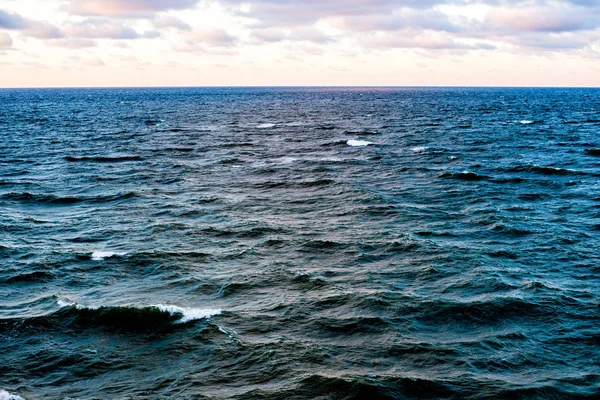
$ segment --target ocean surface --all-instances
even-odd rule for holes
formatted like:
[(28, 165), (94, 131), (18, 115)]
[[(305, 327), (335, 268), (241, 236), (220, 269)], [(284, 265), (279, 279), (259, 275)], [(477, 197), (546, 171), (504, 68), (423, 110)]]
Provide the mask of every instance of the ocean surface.
[(104, 89), (0, 90), (0, 399), (591, 399), (600, 397), (600, 89), (408, 88), (173, 88), (169, 89)]

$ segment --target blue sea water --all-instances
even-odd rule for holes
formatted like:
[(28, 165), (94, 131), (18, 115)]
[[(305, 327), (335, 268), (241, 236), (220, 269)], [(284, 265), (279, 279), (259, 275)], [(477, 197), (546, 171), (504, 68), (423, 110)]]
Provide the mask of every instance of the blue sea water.
[(92, 89), (0, 90), (0, 399), (59, 399), (593, 399), (600, 394), (600, 89), (410, 88), (159, 88), (155, 89)]

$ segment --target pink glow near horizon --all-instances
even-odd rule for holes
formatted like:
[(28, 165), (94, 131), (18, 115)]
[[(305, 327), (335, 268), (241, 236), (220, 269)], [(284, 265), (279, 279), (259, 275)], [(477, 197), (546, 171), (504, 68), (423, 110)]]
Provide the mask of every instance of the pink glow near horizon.
[(301, 2), (286, 0), (50, 0), (43, 3), (33, 0), (0, 0), (0, 87), (93, 86), (327, 85), (476, 85), (499, 86), (600, 86), (600, 0), (519, 1), (385, 0), (368, 1), (308, 0)]

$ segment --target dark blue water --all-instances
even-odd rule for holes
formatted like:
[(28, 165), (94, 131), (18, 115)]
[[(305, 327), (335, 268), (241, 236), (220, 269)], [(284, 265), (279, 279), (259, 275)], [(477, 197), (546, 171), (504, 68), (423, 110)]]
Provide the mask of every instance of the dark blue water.
[(0, 399), (159, 399), (566, 399), (599, 398), (600, 383), (600, 89), (259, 89), (184, 89), (0, 90)]

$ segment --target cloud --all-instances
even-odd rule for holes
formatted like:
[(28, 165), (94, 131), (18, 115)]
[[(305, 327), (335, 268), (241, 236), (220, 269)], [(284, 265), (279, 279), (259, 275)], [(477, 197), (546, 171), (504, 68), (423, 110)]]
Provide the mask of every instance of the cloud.
[(221, 28), (207, 28), (186, 33), (185, 40), (173, 47), (175, 51), (187, 53), (218, 55), (234, 55), (239, 54), (235, 48), (239, 43), (239, 39), (231, 35), (225, 30)]
[(491, 27), (496, 27), (502, 29), (508, 29), (513, 31), (534, 32), (546, 32), (551, 33), (581, 31), (582, 30), (592, 30), (600, 26), (600, 14), (592, 12), (581, 7), (574, 7), (563, 4), (554, 4), (549, 7), (503, 8), (494, 9), (489, 12), (486, 19), (486, 23)]
[(71, 13), (81, 15), (104, 16), (109, 15), (118, 16), (122, 15), (129, 16), (144, 14), (149, 15), (156, 12), (169, 10), (186, 9), (194, 7), (200, 0), (70, 0), (67, 8)]
[(371, 37), (364, 40), (363, 45), (368, 48), (388, 49), (389, 48), (409, 48), (431, 50), (492, 50), (496, 47), (487, 43), (481, 43), (473, 44), (460, 41), (443, 34), (431, 32), (414, 32), (406, 31), (399, 35), (388, 33)]
[(173, 16), (167, 15), (160, 15), (154, 18), (153, 23), (156, 28), (172, 28), (185, 31), (189, 31), (193, 28), (191, 26), (179, 18)]
[(255, 29), (252, 33), (252, 44), (270, 43), (288, 41), (303, 41), (323, 44), (333, 42), (334, 38), (326, 34), (319, 29), (313, 26), (301, 26), (290, 29), (273, 28)]
[(11, 13), (6, 11), (0, 10), (0, 28), (11, 30), (20, 30), (25, 29), (29, 26), (29, 21), (19, 15), (15, 13)]
[(9, 34), (5, 33), (0, 33), (0, 49), (4, 49), (11, 48), (13, 42), (11, 37)]
[(41, 39), (52, 39), (61, 38), (64, 36), (61, 30), (55, 26), (45, 21), (34, 21), (29, 24), (29, 26), (25, 32), (30, 36)]
[(408, 28), (427, 29), (438, 31), (451, 32), (456, 32), (460, 30), (460, 27), (451, 21), (448, 16), (437, 10), (426, 10), (402, 9), (387, 15), (361, 15), (346, 17), (333, 21), (333, 25), (340, 29), (352, 31), (394, 31)]
[(50, 39), (59, 38), (63, 36), (60, 30), (56, 27), (45, 21), (38, 21), (25, 18), (18, 14), (0, 10), (0, 29), (15, 30), (20, 31), (29, 36), (42, 39)]
[[(358, 51), (369, 49), (418, 48), (434, 51), (451, 49), (472, 50), (507, 48), (528, 51), (533, 48), (552, 50), (589, 48), (597, 40), (596, 36), (587, 33), (600, 30), (600, 0), (306, 0), (302, 1), (292, 0), (61, 0), (69, 14), (60, 28), (44, 21), (31, 20), (16, 13), (0, 10), (0, 29), (16, 30), (28, 36), (43, 39), (51, 39), (51, 43), (74, 48), (94, 46), (97, 39), (127, 40), (160, 38), (161, 33), (168, 32), (168, 39), (179, 38), (183, 48), (228, 52), (245, 44), (267, 46), (271, 43), (281, 43), (285, 46), (302, 45), (325, 45), (356, 46)], [(207, 5), (224, 14), (223, 22), (214, 22), (216, 27), (194, 31), (192, 18), (181, 19), (178, 11), (191, 9), (199, 5)], [(240, 36), (235, 37), (221, 27), (226, 26)], [(472, 7), (479, 8), (478, 13), (470, 14)]]
[(86, 60), (83, 63), (84, 65), (94, 67), (102, 67), (106, 65), (104, 61), (102, 59), (98, 58), (94, 58)]
[(96, 41), (92, 39), (82, 38), (64, 38), (57, 40), (53, 41), (52, 43), (58, 46), (73, 49), (78, 49), (94, 47), (97, 45)]
[(144, 38), (155, 38), (160, 36), (160, 32), (154, 31), (140, 33), (130, 26), (118, 21), (102, 18), (91, 18), (81, 22), (65, 24), (64, 31), (67, 36), (74, 38), (99, 39), (130, 40)]
[(198, 42), (212, 46), (219, 47), (229, 47), (235, 44), (237, 40), (235, 37), (231, 36), (228, 32), (221, 28), (214, 28), (212, 29), (207, 29), (198, 31), (194, 33), (192, 40)]

